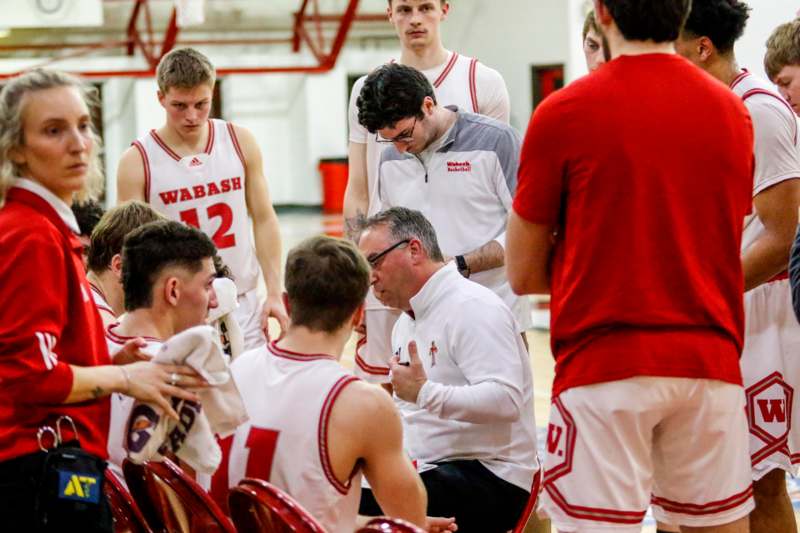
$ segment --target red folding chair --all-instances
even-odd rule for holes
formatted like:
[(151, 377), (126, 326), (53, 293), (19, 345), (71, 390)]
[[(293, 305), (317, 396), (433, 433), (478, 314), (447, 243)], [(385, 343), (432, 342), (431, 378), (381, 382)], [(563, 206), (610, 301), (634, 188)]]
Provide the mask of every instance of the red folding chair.
[(142, 513), (153, 530), (170, 532), (183, 531), (194, 533), (237, 533), (229, 518), (222, 512), (206, 491), (174, 463), (167, 458), (162, 462), (146, 462), (140, 466), (126, 460), (122, 467), (131, 493), (139, 505)]
[(115, 533), (152, 533), (143, 515), (133, 500), (131, 495), (123, 484), (111, 470), (107, 468), (105, 475), (104, 493), (109, 503), (113, 518)]
[(296, 533), (325, 533), (325, 529), (297, 502), (286, 493), (266, 481), (252, 478), (244, 478), (237, 486), (230, 489), (228, 502), (232, 519), (238, 531), (245, 532)]
[(376, 517), (367, 522), (366, 526), (356, 533), (369, 533), (373, 532), (390, 533), (425, 533), (424, 530), (410, 523), (400, 519), (385, 517)]

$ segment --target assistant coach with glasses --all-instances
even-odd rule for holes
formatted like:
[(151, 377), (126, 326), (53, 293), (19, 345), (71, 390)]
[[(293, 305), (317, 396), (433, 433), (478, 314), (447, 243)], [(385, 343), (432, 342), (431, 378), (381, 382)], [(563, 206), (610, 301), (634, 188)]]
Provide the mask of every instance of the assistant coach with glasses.
[[(381, 209), (398, 206), (419, 210), (433, 224), (446, 258), (451, 258), (462, 275), (490, 289), (498, 295), (513, 312), (520, 334), (531, 326), (529, 301), (512, 293), (504, 270), (506, 221), (515, 190), (520, 142), (518, 134), (508, 125), (487, 117), (463, 111), (454, 106), (438, 106), (432, 85), (423, 74), (411, 67), (393, 63), (379, 67), (368, 76), (357, 100), (359, 122), (377, 137), (377, 141), (393, 145), (382, 152), (377, 187)], [(385, 354), (385, 360), (377, 364), (387, 367), (390, 354)]]

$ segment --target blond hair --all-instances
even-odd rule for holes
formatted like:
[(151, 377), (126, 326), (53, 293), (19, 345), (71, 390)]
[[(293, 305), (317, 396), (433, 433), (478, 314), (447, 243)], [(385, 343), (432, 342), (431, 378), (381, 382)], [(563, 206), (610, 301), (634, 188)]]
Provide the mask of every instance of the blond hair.
[(585, 40), (588, 33), (591, 30), (599, 36), (602, 36), (603, 34), (596, 20), (594, 10), (590, 10), (585, 17), (582, 29), (582, 39)]
[[(24, 168), (11, 160), (11, 151), (24, 145), (24, 133), (23, 114), (25, 107), (25, 96), (30, 93), (61, 87), (73, 87), (78, 89), (85, 103), (90, 110), (98, 108), (97, 92), (94, 87), (85, 83), (79, 78), (61, 71), (46, 69), (35, 69), (10, 80), (0, 92), (0, 205), (2, 205), (6, 192), (11, 185), (13, 179), (24, 175)], [(93, 126), (91, 132), (93, 144), (88, 164), (86, 187), (76, 194), (76, 200), (83, 201), (95, 197), (103, 188), (103, 173), (100, 163), (101, 141)]]
[(162, 94), (166, 94), (170, 87), (175, 87), (181, 89), (191, 89), (205, 83), (213, 87), (216, 77), (215, 69), (207, 57), (195, 49), (189, 48), (173, 49), (162, 58), (158, 65), (156, 74), (158, 86)]
[(766, 43), (767, 50), (764, 59), (764, 64), (765, 70), (769, 78), (774, 82), (775, 78), (784, 67), (790, 65), (800, 65), (800, 19), (796, 19), (792, 21), (778, 26), (769, 37)]
[(121, 253), (125, 236), (132, 231), (147, 223), (167, 219), (147, 204), (136, 200), (130, 200), (112, 208), (104, 214), (92, 231), (89, 252), (87, 258), (88, 269), (96, 273), (101, 273), (108, 269), (114, 255)]

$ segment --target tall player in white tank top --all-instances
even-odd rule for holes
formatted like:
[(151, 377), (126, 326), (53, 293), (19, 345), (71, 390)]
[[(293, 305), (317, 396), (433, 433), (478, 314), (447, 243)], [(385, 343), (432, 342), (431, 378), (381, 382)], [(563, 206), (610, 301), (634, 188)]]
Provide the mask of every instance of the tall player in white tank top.
[[(244, 477), (265, 479), (291, 495), (331, 533), (349, 533), (354, 530), (360, 499), (362, 474), (367, 477), (386, 514), (425, 526), (426, 493), (419, 477), (402, 447), (402, 424), (392, 401), (383, 391), (352, 376), (338, 361), (349, 338), (363, 311), (363, 298), (369, 286), (369, 267), (352, 243), (321, 236), (306, 240), (289, 253), (286, 266), (286, 305), (292, 320), (287, 333), (281, 340), (243, 354), (232, 363), (232, 374), (249, 415), (249, 421), (238, 428), (235, 434), (222, 442), (223, 462), (212, 480), (211, 494), (224, 505), (228, 490)], [(452, 521), (446, 520), (437, 523), (446, 529)], [(340, 302), (335, 308), (325, 302)]]
[[(446, 18), (451, 6), (444, 0), (391, 0), (387, 13), (389, 20), (395, 27), (402, 48), (400, 63), (416, 68), (426, 76), (434, 87), (439, 105), (455, 105), (466, 111), (482, 114), (507, 123), (510, 117), (509, 96), (504, 80), (499, 73), (474, 59), (445, 49), (441, 40), (440, 25)], [(359, 123), (356, 101), (365, 80), (365, 76), (356, 81), (351, 92), (349, 110), (349, 174), (344, 205), (345, 220), (349, 220), (360, 214), (369, 216), (375, 213), (379, 204), (376, 184), (382, 145)], [(367, 297), (365, 320), (368, 335), (358, 341), (356, 353), (356, 374), (371, 382), (388, 383), (387, 354), (391, 353), (390, 339), (393, 326), (400, 312), (386, 308), (370, 292)]]
[(733, 46), (744, 30), (750, 8), (741, 0), (714, 0), (694, 5), (684, 32), (676, 44), (678, 52), (730, 87), (743, 101), (751, 116), (754, 133), (754, 150), (753, 211), (745, 220), (742, 242), (742, 261), (744, 280), (745, 341), (740, 361), (746, 396), (755, 509), (750, 516), (750, 528), (753, 533), (780, 533), (796, 531), (797, 526), (785, 482), (786, 472), (797, 475), (797, 464), (800, 460), (800, 404), (796, 399), (800, 381), (800, 328), (793, 314), (787, 271), (789, 255), (798, 221), (797, 210), (800, 200), (800, 138), (796, 118), (789, 104), (779, 96), (768, 82), (738, 67)]
[[(208, 120), (215, 80), (213, 68), (205, 56), (189, 48), (170, 51), (158, 66), (159, 100), (166, 112), (166, 124), (136, 140), (120, 159), (117, 179), (119, 203), (134, 198), (150, 203), (156, 210), (169, 217), (199, 228), (212, 238), (223, 260), (232, 271), (239, 294), (239, 307), (234, 313), (244, 335), (245, 349), (264, 344), (267, 317), (271, 316), (279, 320), (282, 332), (286, 329), (288, 318), (280, 300), (280, 272), (281, 244), (277, 217), (272, 206), (263, 170), (262, 157), (253, 134), (246, 129), (220, 120)], [(258, 277), (262, 275), (266, 286), (268, 298), (262, 309), (257, 296)]]

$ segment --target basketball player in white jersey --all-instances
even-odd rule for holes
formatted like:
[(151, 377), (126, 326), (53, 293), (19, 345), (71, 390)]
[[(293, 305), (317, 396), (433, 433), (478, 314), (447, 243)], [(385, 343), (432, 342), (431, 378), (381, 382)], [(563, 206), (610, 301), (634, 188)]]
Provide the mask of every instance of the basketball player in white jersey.
[[(498, 72), (471, 58), (446, 49), (441, 41), (440, 26), (447, 16), (451, 6), (446, 0), (388, 0), (387, 14), (397, 33), (401, 47), (399, 63), (413, 67), (422, 72), (434, 87), (438, 103), (444, 105), (456, 105), (462, 110), (486, 115), (508, 124), (510, 116), (509, 96), (504, 80)], [(356, 215), (374, 215), (378, 204), (376, 183), (382, 145), (359, 123), (356, 101), (365, 80), (365, 75), (354, 84), (351, 94), (349, 108), (349, 174), (344, 203), (344, 215), (350, 226)], [(367, 297), (365, 320), (367, 335), (359, 340), (356, 353), (356, 374), (371, 382), (389, 382), (386, 354), (390, 353), (390, 337), (392, 327), (400, 312), (386, 308), (370, 293)]]
[(764, 60), (765, 71), (772, 82), (776, 84), (779, 92), (793, 108), (795, 114), (800, 115), (800, 45), (800, 18), (786, 23), (782, 24), (775, 29), (769, 38), (766, 45), (767, 49)]
[[(109, 351), (112, 355), (131, 339), (142, 338), (146, 344), (140, 348), (145, 355), (154, 356), (164, 341), (188, 328), (204, 324), (209, 310), (218, 306), (212, 283), (216, 276), (213, 259), (216, 250), (209, 238), (200, 231), (175, 221), (156, 221), (144, 225), (128, 234), (122, 252), (122, 275), (125, 304), (125, 313), (117, 324), (108, 327), (106, 334)], [(120, 466), (126, 455), (123, 445), (126, 432), (126, 423), (134, 401), (131, 397), (115, 394), (112, 398), (111, 420), (108, 447), (111, 463)], [(184, 387), (200, 384), (202, 380), (187, 367), (179, 367), (186, 369), (185, 373), (172, 373), (172, 385)]]
[[(361, 320), (364, 298), (369, 286), (369, 266), (351, 242), (321, 236), (308, 239), (294, 248), (287, 257), (284, 302), (291, 318), (291, 324), (284, 338), (243, 354), (232, 365), (232, 373), (251, 419), (221, 444), (224, 451), (223, 464), (212, 480), (212, 495), (224, 504), (228, 490), (246, 476), (264, 479), (290, 494), (331, 533), (350, 533), (354, 531), (360, 496), (362, 475), (366, 476), (386, 514), (425, 526), (426, 492), (410, 460), (403, 451), (401, 421), (391, 399), (379, 389), (360, 380), (339, 364), (339, 359), (355, 325)], [(432, 530), (451, 528), (452, 520), (439, 519)]]
[[(278, 220), (272, 205), (263, 171), (262, 157), (255, 138), (247, 129), (219, 120), (208, 120), (215, 80), (214, 68), (205, 56), (191, 48), (173, 50), (162, 59), (157, 69), (158, 97), (166, 112), (166, 124), (134, 142), (120, 160), (117, 179), (119, 201), (134, 199), (144, 201), (169, 218), (200, 228), (212, 238), (225, 264), (231, 268), (239, 295), (235, 316), (244, 334), (247, 349), (264, 343), (269, 315), (277, 319), (283, 332), (289, 320), (280, 301), (280, 271), (281, 247)], [(262, 308), (257, 296), (258, 277), (262, 275), (266, 285), (268, 299)]]
[(727, 85), (742, 98), (752, 118), (755, 140), (755, 170), (753, 192), (753, 211), (745, 221), (742, 247), (745, 293), (745, 343), (741, 359), (750, 429), (750, 448), (756, 508), (750, 516), (751, 532), (787, 533), (796, 531), (795, 519), (785, 482), (786, 472), (797, 474), (796, 464), (800, 461), (800, 407), (796, 399), (800, 386), (800, 366), (797, 355), (800, 351), (800, 327), (793, 314), (787, 270), (789, 254), (798, 220), (797, 211), (800, 200), (800, 150), (797, 121), (788, 103), (776, 93), (770, 83), (751, 74), (737, 65), (733, 49), (734, 43), (743, 33), (750, 8), (740, 0), (706, 0), (695, 2), (681, 37), (676, 44), (678, 52)]
[(599, 27), (595, 18), (593, 9), (585, 16), (582, 33), (583, 52), (587, 68), (590, 73), (596, 70), (610, 59), (608, 48), (608, 44)]
[(121, 278), (122, 274), (122, 252), (123, 240), (128, 233), (149, 222), (165, 219), (145, 203), (130, 200), (107, 211), (99, 221), (91, 234), (87, 260), (87, 278), (90, 284), (94, 301), (106, 328), (117, 322), (117, 318), (124, 313), (124, 296)]

